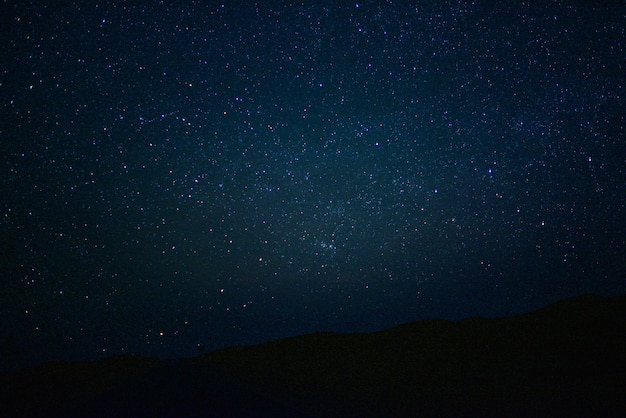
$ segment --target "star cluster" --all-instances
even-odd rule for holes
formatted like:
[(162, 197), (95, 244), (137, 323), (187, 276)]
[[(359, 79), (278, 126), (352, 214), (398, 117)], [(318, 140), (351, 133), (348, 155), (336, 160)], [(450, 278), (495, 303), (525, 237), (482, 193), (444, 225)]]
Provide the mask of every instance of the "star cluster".
[(624, 6), (515, 2), (497, 7), (481, 2), (367, 2), (316, 5), (263, 2), (247, 5), (190, 2), (184, 6), (154, 2), (114, 6), (65, 4), (3, 6), (11, 21), (3, 36), (0, 90), (2, 279), (0, 312), (9, 325), (2, 331), (4, 367), (60, 358), (88, 358), (125, 352), (171, 357), (194, 354), (197, 346), (210, 349), (317, 331), (370, 331), (425, 317), (453, 318), (520, 313), (566, 296), (590, 292), (614, 294), (626, 290), (625, 241)]

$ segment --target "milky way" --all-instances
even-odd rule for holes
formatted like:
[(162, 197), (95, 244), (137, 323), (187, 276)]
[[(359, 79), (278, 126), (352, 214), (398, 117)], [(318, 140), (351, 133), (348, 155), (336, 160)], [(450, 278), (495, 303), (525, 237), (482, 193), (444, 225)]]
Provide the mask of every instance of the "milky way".
[(126, 352), (173, 358), (196, 354), (198, 346), (211, 349), (319, 331), (372, 331), (428, 317), (452, 318), (519, 314), (567, 296), (585, 293), (620, 294), (626, 290), (625, 242), (624, 33), (624, 4), (592, 6), (555, 2), (533, 8), (520, 1), (494, 7), (490, 2), (342, 2), (321, 6), (275, 2), (244, 6), (193, 2), (179, 7), (148, 1), (139, 6), (4, 5), (10, 25), (3, 33), (0, 125), (2, 274), (1, 297), (3, 368), (47, 360), (96, 358)]

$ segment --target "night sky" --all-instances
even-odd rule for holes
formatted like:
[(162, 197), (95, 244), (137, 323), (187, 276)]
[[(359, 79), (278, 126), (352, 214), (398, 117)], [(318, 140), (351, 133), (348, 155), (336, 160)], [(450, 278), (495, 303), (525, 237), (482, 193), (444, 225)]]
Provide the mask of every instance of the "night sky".
[(614, 295), (626, 293), (626, 228), (625, 47), (626, 7), (622, 1), (469, 2), (433, 1), (292, 2), (176, 2), (144, 1), (95, 4), (88, 2), (3, 2), (0, 47), (0, 328), (2, 367), (16, 367), (50, 360), (95, 359), (120, 353), (134, 353), (164, 358), (189, 356), (220, 348), (321, 331), (369, 332), (420, 319), (516, 315), (564, 298), (585, 293)]

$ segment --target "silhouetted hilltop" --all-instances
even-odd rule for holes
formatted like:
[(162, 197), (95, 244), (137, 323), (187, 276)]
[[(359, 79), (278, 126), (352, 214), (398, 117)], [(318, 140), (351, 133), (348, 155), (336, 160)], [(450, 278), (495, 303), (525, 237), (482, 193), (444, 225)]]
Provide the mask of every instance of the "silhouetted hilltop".
[(54, 363), (1, 375), (3, 415), (7, 416), (246, 416), (595, 416), (623, 416), (626, 412), (626, 296), (614, 298), (584, 296), (562, 301), (532, 313), (516, 317), (496, 319), (470, 319), (459, 321), (425, 320), (370, 334), (345, 334), (321, 333), (275, 341), (256, 346), (231, 348), (176, 362), (124, 356), (88, 363)]

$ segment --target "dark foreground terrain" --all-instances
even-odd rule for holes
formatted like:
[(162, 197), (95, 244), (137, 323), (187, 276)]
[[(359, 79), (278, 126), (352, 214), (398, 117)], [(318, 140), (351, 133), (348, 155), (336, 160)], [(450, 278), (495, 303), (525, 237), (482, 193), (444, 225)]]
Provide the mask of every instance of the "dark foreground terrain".
[(54, 416), (123, 417), (132, 416), (300, 417), (305, 416), (583, 416), (626, 416), (626, 297), (612, 298), (584, 296), (563, 301), (527, 315), (500, 319), (471, 319), (455, 322), (432, 320), (422, 321), (371, 334), (316, 334), (277, 341), (257, 346), (221, 350), (197, 358), (171, 362), (131, 356), (116, 357), (96, 362), (50, 364), (0, 375), (0, 416)]

